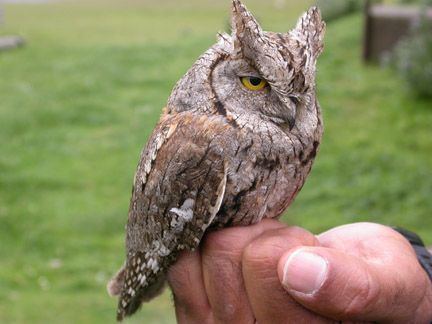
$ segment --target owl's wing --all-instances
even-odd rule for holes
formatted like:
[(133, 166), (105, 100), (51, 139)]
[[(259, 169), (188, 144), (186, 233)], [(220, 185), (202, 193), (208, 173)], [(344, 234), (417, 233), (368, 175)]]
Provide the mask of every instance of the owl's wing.
[(191, 250), (197, 247), (205, 231), (219, 211), (224, 195), (227, 178), (222, 146), (217, 139), (230, 128), (222, 119), (208, 116), (195, 116), (187, 111), (176, 115), (163, 118), (153, 134), (141, 158), (135, 178), (127, 228), (127, 260), (123, 275), (124, 281), (118, 308), (118, 319), (134, 313), (143, 302), (157, 295), (164, 283), (166, 270), (176, 259), (181, 250)]

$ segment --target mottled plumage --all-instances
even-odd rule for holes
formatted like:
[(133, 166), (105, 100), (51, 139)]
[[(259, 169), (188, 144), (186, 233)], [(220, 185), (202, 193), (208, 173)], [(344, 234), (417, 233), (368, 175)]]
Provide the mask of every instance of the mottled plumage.
[[(301, 188), (310, 170), (322, 136), (321, 115), (315, 92), (315, 71), (316, 61), (323, 47), (324, 24), (317, 9), (313, 7), (300, 19), (296, 28), (287, 34), (264, 32), (253, 17), (238, 0), (233, 0), (232, 35), (221, 34), (216, 44), (204, 53), (175, 87), (168, 101), (167, 107), (141, 155), (134, 182), (126, 234), (126, 264), (111, 281), (108, 288), (111, 294), (120, 296), (117, 316), (119, 320), (134, 313), (142, 303), (156, 296), (163, 288), (167, 269), (175, 262), (180, 251), (196, 249), (208, 229), (237, 225), (248, 225), (258, 222), (264, 217), (272, 218), (280, 216)], [(245, 77), (252, 77), (251, 81), (264, 80), (269, 84), (259, 91), (250, 90), (240, 81)]]

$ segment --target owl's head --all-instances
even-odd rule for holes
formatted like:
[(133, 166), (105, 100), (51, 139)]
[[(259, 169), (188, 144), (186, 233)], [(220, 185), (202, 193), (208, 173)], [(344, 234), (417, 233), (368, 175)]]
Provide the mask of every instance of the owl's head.
[(236, 118), (240, 116), (252, 116), (271, 121), (290, 130), (303, 119), (311, 117), (309, 113), (316, 109), (315, 86), (316, 61), (323, 49), (325, 25), (317, 8), (311, 8), (299, 20), (296, 27), (287, 33), (264, 32), (258, 22), (239, 0), (232, 0), (232, 34), (219, 34), (218, 42), (202, 55), (187, 73), (177, 84), (168, 102), (168, 111), (176, 111), (195, 110), (203, 112), (229, 114)]

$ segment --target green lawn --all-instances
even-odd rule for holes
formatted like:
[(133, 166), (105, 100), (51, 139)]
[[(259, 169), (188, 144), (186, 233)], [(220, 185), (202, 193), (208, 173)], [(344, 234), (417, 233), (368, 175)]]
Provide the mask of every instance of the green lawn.
[[(124, 233), (131, 183), (140, 151), (157, 120), (173, 85), (201, 53), (214, 41), (216, 32), (227, 28), (229, 3), (206, 0), (181, 1), (98, 0), (40, 5), (7, 5), (6, 10), (6, 25), (0, 28), (0, 34), (20, 33), (29, 42), (25, 48), (0, 54), (0, 323), (114, 323), (116, 301), (105, 293), (105, 282), (122, 262)], [(326, 133), (314, 170), (304, 189), (284, 218), (287, 222), (300, 225), (317, 232), (348, 222), (371, 221), (404, 226), (419, 232), (428, 243), (432, 243), (432, 101), (413, 97), (393, 72), (362, 65), (360, 61), (361, 16), (351, 16), (328, 25), (326, 51), (319, 63), (319, 96), (325, 117)], [(277, 8), (270, 2), (248, 0), (248, 4), (267, 29), (288, 30), (308, 2), (286, 1), (285, 7)], [(174, 319), (167, 292), (163, 297), (145, 307), (131, 322), (171, 323)]]

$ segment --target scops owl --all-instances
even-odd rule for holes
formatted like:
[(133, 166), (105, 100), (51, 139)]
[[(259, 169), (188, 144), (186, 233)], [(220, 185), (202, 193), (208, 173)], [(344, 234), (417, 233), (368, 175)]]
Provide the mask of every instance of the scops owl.
[(197, 249), (206, 231), (228, 226), (255, 224), (263, 218), (275, 218), (281, 215), (302, 187), (310, 170), (320, 142), (323, 129), (320, 108), (316, 98), (315, 83), (316, 60), (322, 51), (325, 25), (317, 8), (312, 8), (301, 17), (295, 29), (287, 33), (265, 32), (251, 14), (239, 0), (232, 0), (232, 35), (219, 34), (218, 42), (202, 55), (175, 87), (161, 118), (141, 155), (134, 182), (126, 233), (126, 247), (127, 255), (125, 264), (108, 285), (109, 293), (120, 296), (117, 315), (118, 321), (134, 313), (144, 301), (148, 301), (160, 293), (164, 285), (167, 270), (176, 260), (180, 251)]

